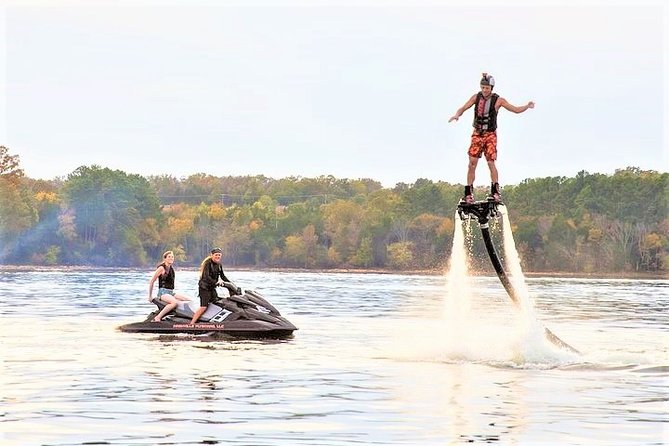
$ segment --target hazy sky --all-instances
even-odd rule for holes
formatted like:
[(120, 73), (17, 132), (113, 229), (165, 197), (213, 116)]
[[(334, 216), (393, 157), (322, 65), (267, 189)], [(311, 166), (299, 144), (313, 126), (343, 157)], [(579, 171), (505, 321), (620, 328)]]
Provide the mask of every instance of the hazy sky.
[[(609, 173), (628, 166), (667, 171), (667, 151), (666, 38), (667, 9), (658, 2), (368, 1), (351, 2), (73, 1), (5, 1), (0, 10), (0, 85), (0, 143), (19, 155), (23, 169), (31, 178), (65, 177), (80, 165), (97, 165), (144, 175), (170, 174), (179, 177), (202, 172), (218, 176), (263, 174), (270, 177), (334, 175), (339, 178), (373, 178), (388, 186), (421, 178), (464, 184), (473, 109), (455, 123), (447, 120), (477, 89), (482, 70), (496, 77), (495, 91), (517, 106), (533, 99), (537, 108), (518, 115), (502, 110), (498, 122), (500, 183), (516, 184), (528, 177), (573, 176), (579, 171)], [(477, 172), (477, 186), (489, 183), (488, 167), (482, 161)]]

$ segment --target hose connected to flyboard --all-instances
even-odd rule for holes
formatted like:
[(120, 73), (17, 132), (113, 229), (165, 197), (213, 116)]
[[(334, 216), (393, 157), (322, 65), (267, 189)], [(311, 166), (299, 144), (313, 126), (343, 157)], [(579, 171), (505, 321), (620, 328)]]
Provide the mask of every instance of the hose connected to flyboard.
[[(512, 301), (517, 307), (520, 307), (520, 300), (507, 275), (504, 270), (490, 236), (489, 228), (487, 220), (485, 222), (479, 221), (479, 224), (487, 251), (497, 275)], [(558, 336), (551, 332), (548, 328), (544, 327), (545, 335), (550, 342), (559, 347), (570, 351), (574, 353), (580, 354), (579, 351), (560, 339)]]

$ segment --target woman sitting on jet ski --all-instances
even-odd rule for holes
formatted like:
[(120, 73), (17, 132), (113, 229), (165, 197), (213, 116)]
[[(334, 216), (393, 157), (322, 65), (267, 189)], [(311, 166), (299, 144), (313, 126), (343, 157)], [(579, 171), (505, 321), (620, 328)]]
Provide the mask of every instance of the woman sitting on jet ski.
[(150, 281), (148, 299), (150, 303), (154, 299), (152, 298), (154, 283), (158, 278), (159, 287), (157, 297), (162, 301), (168, 303), (162, 310), (153, 320), (157, 322), (161, 321), (161, 318), (177, 307), (179, 301), (190, 301), (191, 299), (184, 295), (178, 294), (174, 291), (175, 275), (175, 271), (173, 267), (174, 259), (174, 255), (172, 251), (166, 251), (163, 255), (163, 262), (158, 265)]

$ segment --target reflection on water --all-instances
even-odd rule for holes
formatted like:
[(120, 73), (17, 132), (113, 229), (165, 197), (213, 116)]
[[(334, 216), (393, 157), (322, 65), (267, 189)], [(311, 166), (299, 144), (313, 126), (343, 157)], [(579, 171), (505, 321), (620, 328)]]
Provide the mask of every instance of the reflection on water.
[[(444, 277), (385, 275), (231, 272), (238, 284), (260, 291), (300, 328), (291, 339), (279, 341), (235, 340), (212, 336), (131, 334), (117, 331), (116, 326), (141, 319), (152, 309), (145, 298), (149, 271), (60, 271), (4, 272), (0, 273), (2, 313), (2, 395), (0, 410), (0, 438), (3, 445), (178, 445), (199, 444), (306, 445), (581, 444), (644, 444), (665, 442), (669, 338), (664, 310), (669, 302), (669, 281), (528, 279), (528, 286), (542, 323), (584, 353), (580, 356), (560, 351), (520, 322), (498, 281), (492, 278), (472, 278), (472, 317), (455, 334), (449, 333), (442, 310), (448, 287)], [(196, 271), (178, 271), (177, 287), (191, 296), (197, 282)]]

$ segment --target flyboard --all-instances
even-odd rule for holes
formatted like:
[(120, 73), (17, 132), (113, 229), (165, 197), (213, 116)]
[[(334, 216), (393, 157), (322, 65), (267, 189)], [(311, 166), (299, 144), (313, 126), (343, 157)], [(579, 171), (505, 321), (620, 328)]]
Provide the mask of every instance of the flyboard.
[[(482, 201), (476, 201), (472, 203), (467, 203), (461, 200), (458, 205), (457, 210), (461, 220), (476, 218), (479, 224), (485, 245), (492, 264), (503, 286), (514, 304), (518, 307), (521, 305), (519, 297), (504, 269), (501, 263), (498, 255), (491, 238), (488, 223), (491, 218), (496, 218), (500, 216), (498, 206), (504, 204), (490, 199)], [(580, 353), (579, 351), (562, 340), (552, 332), (548, 328), (544, 327), (545, 335), (547, 339), (555, 345), (559, 347), (575, 353)]]

